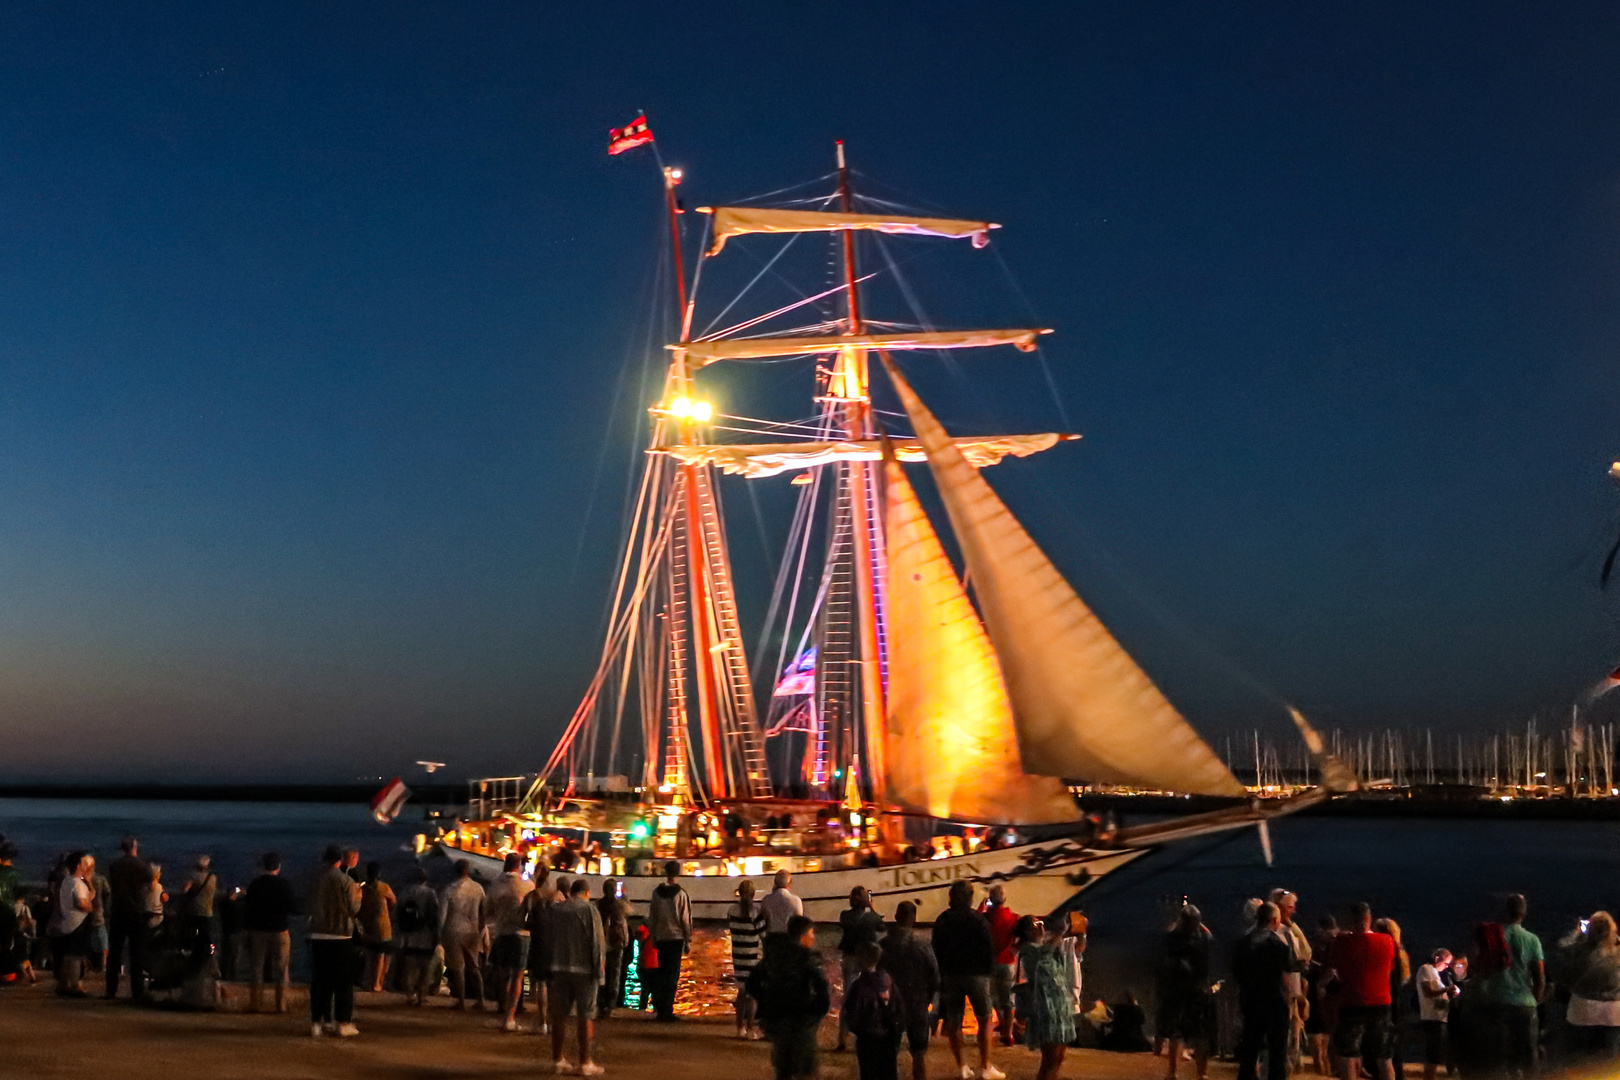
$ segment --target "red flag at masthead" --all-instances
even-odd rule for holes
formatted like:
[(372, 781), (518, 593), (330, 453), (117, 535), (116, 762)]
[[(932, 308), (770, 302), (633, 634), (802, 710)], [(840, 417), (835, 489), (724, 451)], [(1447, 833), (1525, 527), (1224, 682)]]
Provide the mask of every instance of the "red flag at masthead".
[(653, 142), (654, 138), (648, 126), (645, 114), (641, 114), (623, 129), (610, 129), (610, 142), (607, 151), (609, 155), (616, 155), (644, 144)]

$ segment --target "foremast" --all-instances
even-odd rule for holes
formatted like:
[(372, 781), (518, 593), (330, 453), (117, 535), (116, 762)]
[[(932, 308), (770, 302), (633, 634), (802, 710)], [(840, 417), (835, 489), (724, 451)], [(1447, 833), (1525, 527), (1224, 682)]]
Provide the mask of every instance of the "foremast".
[[(863, 754), (845, 765), (854, 771), (864, 764), (872, 802), (881, 810), (885, 807), (886, 752), (885, 673), (880, 603), (885, 577), (884, 538), (877, 472), (864, 461), (852, 461), (846, 464), (845, 492), (854, 513), (853, 558), (856, 582), (856, 608), (859, 652), (856, 661), (860, 675)], [(876, 434), (872, 418), (867, 348), (856, 344), (839, 348), (829, 388), (830, 396), (841, 399), (847, 436), (853, 440), (869, 440)], [(863, 334), (854, 232), (846, 229), (841, 234), (846, 306), (845, 335), (854, 339)], [(844, 213), (854, 212), (844, 142), (836, 142), (839, 204)]]

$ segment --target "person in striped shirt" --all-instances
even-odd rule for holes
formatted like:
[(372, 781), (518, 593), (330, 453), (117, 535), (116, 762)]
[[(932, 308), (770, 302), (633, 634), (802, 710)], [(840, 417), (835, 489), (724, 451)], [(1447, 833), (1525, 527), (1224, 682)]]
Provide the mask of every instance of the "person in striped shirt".
[(766, 918), (761, 906), (754, 901), (755, 887), (752, 881), (745, 878), (740, 881), (736, 894), (739, 900), (727, 912), (731, 952), (737, 995), (735, 1003), (738, 1039), (759, 1039), (762, 1033), (755, 1021), (757, 1004), (746, 990), (748, 978), (761, 959)]

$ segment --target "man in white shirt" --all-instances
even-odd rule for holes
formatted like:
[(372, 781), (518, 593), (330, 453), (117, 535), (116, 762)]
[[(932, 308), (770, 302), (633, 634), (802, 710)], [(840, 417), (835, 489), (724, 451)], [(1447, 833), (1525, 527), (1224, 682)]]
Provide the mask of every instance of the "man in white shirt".
[(1288, 973), (1285, 977), (1290, 1009), (1290, 1022), (1287, 1051), (1290, 1072), (1300, 1072), (1302, 1067), (1305, 1022), (1308, 1011), (1308, 1005), (1303, 974), (1312, 960), (1312, 948), (1303, 930), (1294, 919), (1298, 901), (1297, 895), (1285, 889), (1277, 888), (1270, 893), (1269, 900), (1278, 907), (1282, 922), (1277, 932), (1293, 952), (1297, 970)]
[(527, 966), (531, 935), (526, 923), (527, 910), (523, 902), (535, 886), (521, 874), (522, 856), (510, 852), (505, 858), (503, 874), (487, 889), (487, 917), (492, 939), (490, 962), (492, 978), (496, 983), (500, 1004), (505, 1013), (504, 1030), (518, 1031), (516, 1016), (523, 974)]
[(792, 876), (790, 871), (783, 869), (775, 873), (773, 890), (758, 903), (766, 921), (764, 945), (767, 954), (777, 945), (787, 940), (788, 923), (794, 916), (803, 914), (803, 904), (800, 898), (790, 891)]
[(1449, 969), (1453, 958), (1447, 949), (1436, 949), (1431, 962), (1419, 967), (1416, 977), (1418, 996), (1420, 1025), (1423, 1035), (1424, 1057), (1423, 1080), (1435, 1080), (1439, 1066), (1446, 1062), (1449, 1007), (1456, 990), (1455, 986), (1446, 980), (1443, 973)]
[(87, 994), (82, 984), (84, 968), (89, 954), (89, 915), (93, 908), (94, 893), (89, 883), (95, 866), (91, 855), (76, 851), (69, 859), (68, 872), (58, 887), (55, 906), (47, 931), (53, 946), (58, 995), (84, 998)]
[(476, 995), (481, 1008), (484, 1004), (484, 987), (480, 968), (483, 937), (486, 921), (486, 894), (482, 886), (471, 877), (470, 866), (467, 860), (457, 860), (458, 877), (444, 892), (441, 907), (440, 939), (445, 951), (445, 962), (457, 1000), (455, 1008), (463, 1011), (466, 1007), (468, 979), (472, 979), (477, 985)]

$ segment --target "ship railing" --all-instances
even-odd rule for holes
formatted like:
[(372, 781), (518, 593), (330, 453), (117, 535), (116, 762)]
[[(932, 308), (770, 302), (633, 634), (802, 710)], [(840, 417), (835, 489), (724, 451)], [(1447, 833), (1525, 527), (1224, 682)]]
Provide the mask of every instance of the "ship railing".
[(534, 775), (486, 778), (469, 781), (468, 809), (471, 820), (489, 820), (503, 813), (522, 813), (525, 805), (531, 801), (537, 788), (541, 786), (541, 777)]

